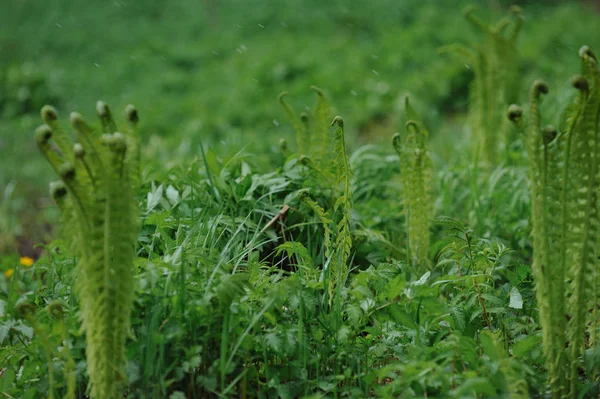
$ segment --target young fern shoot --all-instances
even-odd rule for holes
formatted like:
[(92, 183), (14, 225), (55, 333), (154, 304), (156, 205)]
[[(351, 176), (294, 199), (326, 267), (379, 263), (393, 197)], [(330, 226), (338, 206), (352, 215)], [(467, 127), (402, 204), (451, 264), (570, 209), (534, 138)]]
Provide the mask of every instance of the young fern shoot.
[[(59, 124), (56, 111), (51, 106), (43, 106), (41, 114), (45, 123), (36, 130), (37, 144), (61, 180), (50, 184), (50, 191), (61, 211), (63, 228), (72, 251), (77, 260), (77, 290), (80, 301), (82, 327), (86, 334), (86, 351), (90, 398), (122, 398), (126, 377), (125, 368), (126, 364), (125, 345), (130, 333), (130, 316), (133, 305), (133, 264), (138, 227), (137, 206), (134, 200), (134, 193), (138, 188), (140, 180), (137, 126), (138, 118), (136, 108), (128, 106), (126, 112), (129, 125), (124, 133), (118, 132), (109, 108), (102, 102), (97, 103), (97, 112), (101, 121), (103, 134), (88, 125), (79, 113), (71, 113), (71, 121), (77, 140), (75, 144)], [(60, 155), (52, 146), (52, 140), (57, 145)]]
[[(546, 83), (535, 81), (531, 91), (531, 112), (527, 143), (530, 166), (534, 255), (533, 266), (544, 348), (553, 398), (579, 397), (579, 373), (583, 366), (582, 358), (588, 344), (597, 345), (594, 335), (598, 328), (597, 305), (598, 296), (597, 237), (600, 221), (598, 217), (598, 168), (599, 154), (600, 74), (595, 56), (585, 45), (580, 51), (583, 75), (572, 78), (572, 84), (579, 92), (573, 103), (566, 107), (561, 116), (558, 130), (550, 126), (541, 129), (540, 97), (549, 92)], [(508, 116), (521, 128), (521, 118), (516, 106), (512, 106)]]
[(342, 283), (348, 270), (348, 262), (350, 258), (352, 243), (350, 228), (350, 219), (352, 208), (351, 183), (352, 172), (346, 151), (344, 132), (344, 122), (340, 116), (336, 116), (331, 124), (334, 128), (334, 147), (337, 182), (341, 189), (341, 194), (337, 199), (334, 206), (334, 211), (340, 210), (339, 214), (341, 215), (337, 225), (337, 233), (335, 242), (336, 254), (337, 255), (334, 259), (333, 279), (330, 280), (330, 292), (332, 292), (336, 285)]
[(431, 190), (432, 164), (427, 152), (427, 146), (428, 132), (417, 114), (411, 106), (407, 96), (405, 103), (405, 107), (407, 118), (406, 129), (407, 133), (403, 141), (399, 133), (393, 137), (393, 145), (400, 158), (401, 166), (401, 176), (403, 192), (405, 218), (407, 222), (409, 259), (412, 264), (416, 265), (418, 269), (428, 268), (428, 260), (427, 256), (430, 244), (430, 232), (429, 225), (432, 218), (432, 205)]
[(350, 259), (352, 247), (352, 240), (350, 226), (352, 206), (351, 180), (352, 173), (345, 145), (344, 124), (341, 117), (336, 116), (330, 125), (334, 127), (334, 150), (335, 156), (334, 165), (336, 169), (336, 186), (340, 191), (333, 206), (333, 211), (338, 217), (338, 222), (334, 226), (334, 220), (326, 210), (309, 197), (308, 193), (305, 189), (299, 193), (300, 200), (307, 204), (318, 216), (324, 228), (325, 263), (328, 267), (328, 289), (329, 305), (331, 306), (336, 290), (344, 281), (348, 271), (348, 263)]
[(279, 95), (279, 100), (292, 124), (296, 133), (297, 148), (299, 159), (303, 157), (310, 157), (310, 162), (306, 162), (321, 176), (324, 186), (329, 187), (333, 185), (336, 181), (335, 170), (335, 165), (332, 164), (329, 158), (332, 150), (333, 142), (330, 132), (330, 112), (329, 103), (323, 91), (319, 88), (315, 86), (310, 87), (317, 95), (317, 101), (312, 117), (302, 111), (299, 117), (285, 100), (288, 93), (284, 92)]
[(519, 56), (516, 46), (516, 41), (522, 26), (523, 20), (520, 8), (516, 6), (510, 7), (510, 16), (502, 19), (495, 25), (488, 25), (474, 14), (475, 7), (470, 6), (464, 11), (465, 17), (484, 37), (482, 45), (472, 48), (456, 44), (443, 48), (442, 51), (454, 52), (465, 58), (471, 66), (474, 73), (474, 77), (469, 92), (469, 123), (475, 152), (482, 161), (493, 164), (497, 161), (499, 148), (510, 144), (505, 125), (508, 121), (497, 111), (505, 108), (510, 104), (518, 101), (519, 83)]

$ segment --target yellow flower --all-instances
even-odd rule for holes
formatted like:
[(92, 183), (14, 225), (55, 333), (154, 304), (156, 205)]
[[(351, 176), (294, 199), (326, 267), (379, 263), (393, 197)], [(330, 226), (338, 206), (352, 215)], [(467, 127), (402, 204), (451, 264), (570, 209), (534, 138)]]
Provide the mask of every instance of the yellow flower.
[(34, 261), (32, 258), (26, 256), (20, 258), (20, 264), (26, 267), (29, 267), (33, 265)]
[(13, 274), (14, 273), (14, 269), (12, 268), (8, 269), (4, 272), (4, 274), (6, 278), (10, 278)]

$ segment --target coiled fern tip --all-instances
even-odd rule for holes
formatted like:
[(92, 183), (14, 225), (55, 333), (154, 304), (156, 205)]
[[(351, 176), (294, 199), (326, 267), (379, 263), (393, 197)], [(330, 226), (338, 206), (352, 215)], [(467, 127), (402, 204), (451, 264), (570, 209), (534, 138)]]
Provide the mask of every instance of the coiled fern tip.
[(523, 110), (520, 106), (515, 104), (511, 104), (508, 108), (507, 115), (509, 120), (514, 122), (521, 118), (523, 114)]
[(137, 123), (139, 121), (139, 117), (137, 109), (134, 105), (130, 104), (126, 106), (126, 111), (125, 109), (127, 120), (133, 123)]
[(344, 127), (344, 123), (342, 117), (340, 116), (336, 116), (331, 123), (331, 126), (335, 126), (336, 125), (342, 128)]
[(35, 132), (35, 139), (38, 145), (43, 145), (47, 144), (52, 137), (52, 133), (51, 128), (47, 125), (45, 124), (38, 127)]
[(50, 194), (52, 198), (56, 200), (65, 197), (67, 194), (67, 190), (65, 185), (63, 181), (52, 181), (54, 182), (50, 182), (49, 187)]
[(584, 92), (589, 90), (589, 84), (586, 78), (580, 75), (577, 75), (571, 78), (571, 82), (572, 86), (579, 90)]
[(44, 105), (41, 110), (41, 116), (44, 121), (44, 122), (48, 123), (57, 120), (58, 116), (57, 117), (57, 112), (55, 108), (49, 105)]
[(548, 94), (549, 92), (549, 87), (546, 82), (539, 80), (534, 81), (534, 82), (532, 86), (532, 90), (533, 94), (537, 97), (541, 94)]

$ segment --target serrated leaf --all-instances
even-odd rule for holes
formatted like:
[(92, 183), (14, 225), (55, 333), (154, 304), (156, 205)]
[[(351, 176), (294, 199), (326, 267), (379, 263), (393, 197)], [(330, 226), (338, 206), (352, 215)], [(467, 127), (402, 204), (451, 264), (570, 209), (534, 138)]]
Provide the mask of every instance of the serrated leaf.
[(223, 276), (217, 288), (216, 293), (220, 303), (223, 308), (228, 308), (235, 298), (245, 294), (245, 288), (249, 279), (249, 275), (244, 273), (238, 273), (231, 275)]
[(451, 307), (450, 311), (452, 315), (456, 329), (462, 332), (465, 328), (465, 312), (462, 308), (456, 307)]
[(32, 327), (20, 323), (15, 325), (14, 326), (13, 324), (12, 329), (19, 332), (29, 339), (31, 339), (33, 336), (34, 331)]
[(0, 325), (0, 345), (2, 345), (4, 340), (6, 339), (10, 330), (14, 324), (14, 320), (9, 320), (4, 323)]
[(466, 227), (460, 222), (456, 220), (446, 216), (440, 216), (434, 220), (434, 223), (440, 225), (461, 231), (465, 231)]
[(273, 332), (269, 333), (264, 336), (265, 344), (266, 346), (275, 352), (281, 352), (282, 344), (281, 338), (276, 334), (276, 333)]

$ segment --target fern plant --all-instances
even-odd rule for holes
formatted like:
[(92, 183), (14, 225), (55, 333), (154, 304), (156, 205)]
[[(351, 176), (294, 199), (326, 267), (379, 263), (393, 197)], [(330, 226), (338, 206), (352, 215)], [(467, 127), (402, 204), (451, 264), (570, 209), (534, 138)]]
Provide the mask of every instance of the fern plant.
[(352, 173), (345, 145), (344, 128), (343, 120), (340, 116), (336, 116), (330, 125), (334, 127), (334, 152), (335, 156), (334, 165), (336, 169), (336, 186), (339, 187), (340, 192), (333, 206), (333, 212), (339, 215), (337, 223), (334, 227), (334, 221), (328, 212), (309, 196), (307, 191), (301, 191), (299, 195), (300, 200), (307, 204), (317, 215), (324, 227), (325, 264), (328, 270), (328, 282), (329, 304), (331, 305), (336, 291), (343, 283), (348, 271), (348, 262), (350, 258), (352, 246), (352, 239), (350, 226), (352, 206), (351, 183)]
[(495, 25), (488, 25), (474, 14), (475, 7), (468, 7), (464, 13), (466, 18), (485, 38), (480, 46), (472, 48), (456, 44), (447, 47), (441, 50), (457, 53), (466, 59), (472, 67), (474, 76), (469, 92), (469, 123), (473, 140), (474, 150), (481, 160), (493, 164), (497, 159), (498, 148), (509, 144), (505, 126), (506, 121), (498, 110), (505, 109), (508, 105), (518, 101), (519, 83), (519, 57), (516, 45), (516, 41), (522, 26), (523, 20), (520, 7), (514, 6), (510, 8), (510, 15), (502, 19)]
[(422, 267), (426, 267), (428, 263), (427, 256), (430, 244), (430, 235), (429, 224), (432, 217), (432, 202), (431, 189), (432, 163), (427, 151), (428, 132), (417, 113), (410, 104), (408, 96), (405, 100), (405, 110), (407, 118), (406, 129), (407, 133), (403, 141), (398, 132), (393, 139), (393, 145), (400, 158), (405, 217), (407, 225), (408, 241), (408, 256), (410, 263)]
[[(89, 390), (91, 398), (118, 398), (123, 396), (126, 360), (125, 345), (130, 332), (130, 314), (132, 309), (134, 285), (132, 264), (134, 257), (138, 226), (136, 206), (133, 195), (140, 182), (138, 136), (136, 127), (138, 119), (137, 111), (132, 105), (128, 106), (126, 112), (129, 124), (124, 133), (118, 132), (109, 108), (102, 102), (97, 103), (97, 111), (102, 127), (100, 132), (86, 123), (80, 114), (72, 113), (70, 117), (77, 140), (75, 144), (59, 123), (56, 110), (49, 106), (44, 106), (40, 112), (45, 123), (36, 130), (36, 140), (40, 149), (61, 180), (50, 185), (52, 195), (61, 210), (64, 232), (77, 259), (77, 289), (80, 300), (82, 327), (86, 334), (86, 353), (89, 378)], [(52, 145), (52, 141), (57, 145), (58, 153)]]
[(335, 172), (335, 167), (329, 158), (332, 150), (333, 140), (330, 133), (330, 110), (329, 103), (323, 91), (319, 88), (315, 86), (310, 87), (317, 95), (317, 100), (312, 117), (303, 112), (298, 116), (292, 108), (284, 99), (288, 94), (286, 91), (280, 94), (278, 100), (283, 107), (294, 128), (296, 135), (297, 150), (299, 157), (309, 157), (311, 166), (321, 177), (325, 186), (330, 186), (336, 181)]
[[(596, 57), (586, 45), (579, 51), (582, 62), (582, 75), (572, 78), (572, 84), (579, 92), (574, 101), (565, 108), (561, 115), (558, 130), (551, 126), (541, 127), (540, 103), (542, 95), (548, 93), (548, 85), (536, 80), (531, 90), (531, 111), (527, 142), (530, 166), (534, 254), (533, 265), (545, 353), (553, 397), (577, 397), (579, 390), (579, 371), (583, 366), (582, 358), (588, 342), (597, 345), (594, 335), (598, 328), (597, 305), (597, 290), (598, 268), (597, 261), (598, 205), (598, 187), (599, 133), (598, 118), (600, 110), (600, 74)], [(522, 128), (520, 111), (512, 105), (508, 116)]]

